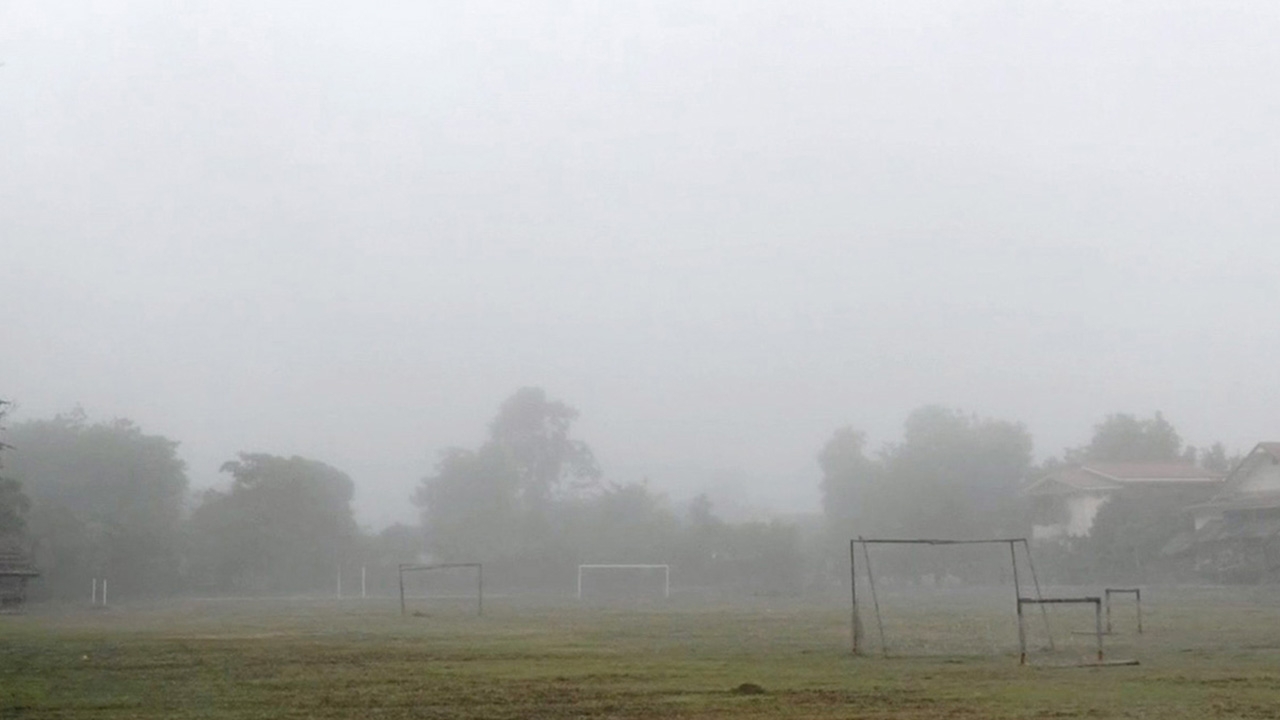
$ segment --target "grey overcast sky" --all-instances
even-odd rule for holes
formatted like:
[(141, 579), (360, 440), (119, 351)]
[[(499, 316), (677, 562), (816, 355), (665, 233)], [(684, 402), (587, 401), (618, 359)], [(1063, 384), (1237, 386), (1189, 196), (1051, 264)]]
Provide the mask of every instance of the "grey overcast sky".
[(709, 487), (788, 511), (817, 508), (815, 452), (838, 425), (854, 424), (877, 444), (894, 440), (908, 411), (929, 402), (1027, 423), (1042, 457), (1083, 442), (1106, 412), (1164, 413), (1193, 445), (1222, 440), (1235, 450), (1280, 437), (1280, 202), (1280, 4), (1269, 2), (995, 2), (448, 2), (0, 0), (0, 396), (18, 401), (17, 422), (81, 406), (94, 418), (126, 417), (179, 441), (197, 487), (220, 481), (216, 467), (240, 449), (306, 455), (335, 464), (355, 478), (359, 519), (371, 527), (414, 517), (406, 498), (443, 446), (478, 443), (499, 402), (521, 385), (538, 385), (582, 410), (578, 434), (594, 446), (612, 480), (649, 479), (678, 499)]

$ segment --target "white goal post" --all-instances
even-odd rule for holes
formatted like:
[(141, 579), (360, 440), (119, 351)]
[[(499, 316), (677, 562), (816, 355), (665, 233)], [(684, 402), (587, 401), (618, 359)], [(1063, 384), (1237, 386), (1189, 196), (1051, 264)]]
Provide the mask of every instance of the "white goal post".
[(577, 599), (583, 599), (583, 581), (584, 571), (591, 570), (656, 570), (661, 569), (663, 573), (663, 598), (670, 598), (670, 567), (666, 564), (580, 564), (578, 568), (577, 583)]

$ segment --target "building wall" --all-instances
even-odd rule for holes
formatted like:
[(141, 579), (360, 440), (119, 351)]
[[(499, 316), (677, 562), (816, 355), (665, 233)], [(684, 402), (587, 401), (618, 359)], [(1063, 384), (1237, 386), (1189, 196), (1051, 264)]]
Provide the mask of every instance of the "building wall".
[(1066, 511), (1066, 518), (1064, 522), (1048, 525), (1037, 525), (1032, 528), (1033, 539), (1042, 540), (1053, 540), (1088, 536), (1098, 511), (1108, 500), (1110, 496), (1098, 494), (1080, 494), (1062, 498)]

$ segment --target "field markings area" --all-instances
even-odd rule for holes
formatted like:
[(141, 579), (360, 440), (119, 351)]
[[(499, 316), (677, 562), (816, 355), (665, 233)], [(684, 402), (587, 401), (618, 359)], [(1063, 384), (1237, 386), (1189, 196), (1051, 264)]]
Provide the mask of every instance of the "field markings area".
[[(1280, 716), (1280, 597), (1212, 591), (1185, 592), (1161, 599), (1153, 590), (1142, 637), (1121, 630), (1107, 640), (1114, 652), (1141, 660), (1140, 667), (1057, 667), (1073, 657), (1070, 644), (1038, 666), (1020, 667), (1007, 644), (999, 608), (985, 618), (954, 617), (908, 608), (889, 628), (912, 655), (852, 657), (848, 651), (848, 611), (838, 604), (765, 602), (726, 606), (612, 607), (495, 602), (482, 618), (471, 616), (463, 602), (401, 617), (394, 601), (207, 601), (130, 606), (101, 611), (36, 608), (24, 616), (0, 616), (0, 718), (1162, 718), (1272, 718)], [(952, 628), (1000, 628), (966, 655), (967, 639), (933, 653), (929, 642)], [(1076, 620), (1064, 615), (1062, 629)]]

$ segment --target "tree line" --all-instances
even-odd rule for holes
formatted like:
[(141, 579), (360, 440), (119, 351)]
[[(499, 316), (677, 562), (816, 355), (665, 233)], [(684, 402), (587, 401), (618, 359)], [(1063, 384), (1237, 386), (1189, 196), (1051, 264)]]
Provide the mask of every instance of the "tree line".
[(422, 520), (417, 526), (395, 525), (374, 533), (358, 527), (352, 508), (355, 484), (346, 473), (320, 460), (246, 451), (223, 463), (224, 485), (193, 493), (175, 440), (146, 432), (130, 420), (92, 421), (82, 410), (13, 425), (5, 433), (0, 489), (0, 543), (26, 551), (43, 574), (31, 593), (32, 599), (79, 599), (92, 578), (110, 577), (114, 596), (311, 594), (334, 592), (336, 575), (345, 573), (350, 584), (367, 569), (372, 593), (388, 593), (394, 588), (397, 563), (429, 561), (484, 561), (494, 584), (562, 591), (572, 587), (577, 563), (664, 562), (709, 585), (737, 585), (755, 592), (787, 592), (802, 578), (801, 533), (795, 526), (779, 522), (726, 523), (717, 518), (705, 495), (681, 509), (643, 482), (607, 482), (589, 446), (571, 435), (578, 411), (535, 388), (524, 388), (503, 403), (489, 427), (488, 438), (479, 447), (442, 450), (435, 470), (408, 493)]
[[(1020, 491), (1026, 484), (1067, 465), (1094, 463), (1186, 463), (1224, 474), (1238, 461), (1220, 442), (1201, 449), (1185, 443), (1173, 425), (1158, 412), (1148, 419), (1124, 413), (1110, 414), (1094, 427), (1090, 442), (1038, 463), (1034, 462), (1032, 437), (1021, 423), (985, 418), (931, 405), (914, 411), (904, 423), (903, 438), (872, 453), (863, 434), (849, 427), (835, 431), (821, 451), (823, 509), (830, 555), (847, 552), (847, 540), (853, 535), (892, 537), (1030, 537), (1034, 510)], [(1212, 491), (1201, 487), (1177, 492), (1118, 494), (1100, 507), (1088, 536), (1042, 545), (1036, 549), (1054, 582), (1081, 583), (1110, 578), (1133, 580), (1173, 577), (1179, 568), (1161, 560), (1161, 550), (1173, 537), (1191, 526), (1186, 507), (1207, 500)]]
[[(245, 451), (222, 464), (225, 485), (193, 493), (175, 440), (146, 432), (129, 420), (91, 421), (81, 410), (8, 427), (0, 451), (0, 545), (27, 551), (43, 574), (32, 596), (56, 599), (81, 598), (91, 577), (110, 577), (115, 597), (179, 594), (247, 595), (331, 592), (335, 575), (370, 569), (374, 592), (390, 592), (396, 563), (429, 560), (485, 563), (493, 580), (515, 588), (570, 589), (578, 563), (669, 563), (683, 586), (762, 594), (789, 593), (836, 583), (843, 577), (841, 547), (851, 535), (984, 537), (1028, 534), (1028, 514), (1017, 490), (1060, 464), (1087, 460), (1189, 461), (1224, 470), (1231, 460), (1220, 444), (1201, 452), (1187, 446), (1163, 417), (1110, 416), (1097, 426), (1091, 443), (1037, 465), (1031, 436), (1022, 424), (924, 406), (906, 418), (901, 440), (872, 452), (863, 434), (851, 428), (837, 429), (816, 456), (821, 470), (822, 513), (809, 518), (739, 523), (722, 521), (705, 494), (679, 506), (643, 481), (620, 483), (608, 480), (588, 444), (572, 433), (578, 410), (536, 388), (521, 388), (501, 404), (478, 447), (444, 449), (433, 471), (406, 494), (420, 512), (418, 526), (396, 525), (374, 533), (359, 528), (352, 511), (355, 483), (346, 473), (317, 459)], [(1163, 543), (1171, 507), (1153, 509), (1114, 501), (1098, 514), (1095, 536), (1053, 559), (1063, 577), (1118, 569)]]

